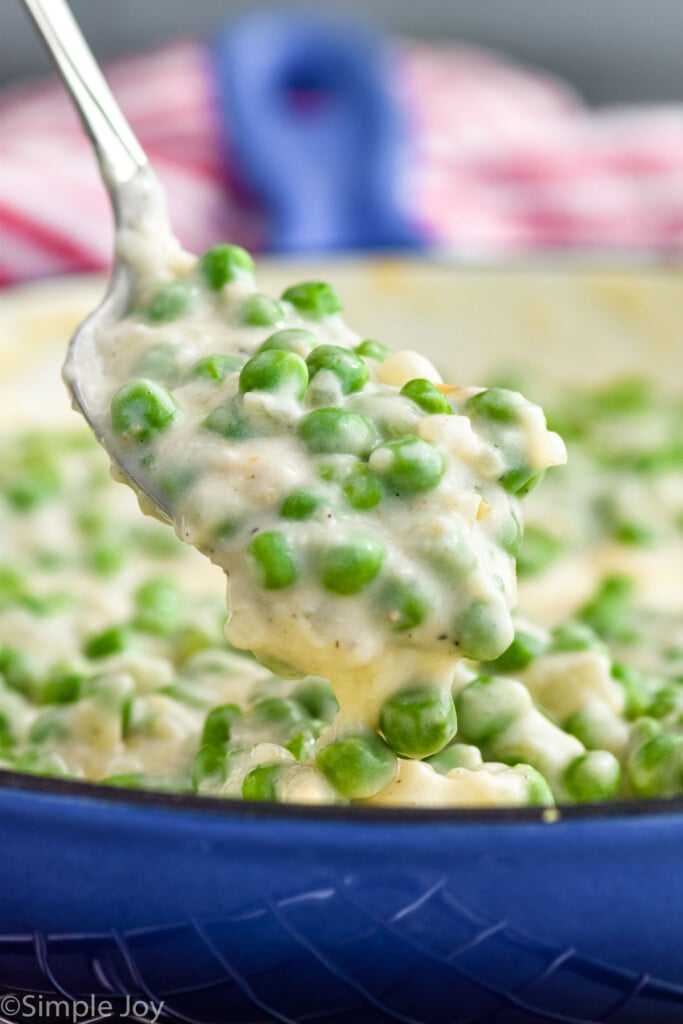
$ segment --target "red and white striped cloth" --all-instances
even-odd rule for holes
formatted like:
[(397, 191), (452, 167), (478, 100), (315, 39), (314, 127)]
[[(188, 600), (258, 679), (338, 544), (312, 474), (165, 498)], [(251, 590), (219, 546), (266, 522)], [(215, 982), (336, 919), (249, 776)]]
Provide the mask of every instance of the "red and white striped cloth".
[[(683, 256), (683, 105), (591, 110), (565, 84), (486, 53), (454, 45), (440, 47), (406, 44), (400, 49), (396, 65), (397, 87), (412, 130), (408, 198), (415, 219), (432, 242), (466, 253), (501, 256), (547, 248), (603, 246), (655, 250)], [(0, 284), (29, 278), (100, 269), (109, 264), (112, 244), (111, 220), (90, 149), (63, 89), (54, 81), (15, 89), (0, 98)], [(200, 43), (188, 41), (108, 65), (107, 77), (167, 190), (176, 231), (187, 248), (197, 251), (220, 239), (232, 239), (257, 250), (268, 247), (268, 213), (239, 184), (238, 170), (225, 150), (224, 128), (219, 125), (207, 55)]]
[(448, 47), (443, 49), (411, 48), (406, 54), (406, 101), (412, 111), (417, 143), (415, 166), (415, 209), (439, 240), (464, 248), (502, 254), (544, 248), (601, 246), (660, 250), (673, 255), (683, 254), (683, 104), (590, 110), (567, 85), (482, 53)]

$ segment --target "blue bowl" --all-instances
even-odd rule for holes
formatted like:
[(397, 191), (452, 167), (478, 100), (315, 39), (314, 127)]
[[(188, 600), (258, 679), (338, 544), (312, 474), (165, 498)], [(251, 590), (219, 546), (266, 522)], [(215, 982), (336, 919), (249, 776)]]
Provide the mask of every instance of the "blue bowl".
[(683, 1019), (683, 799), (563, 809), (557, 822), (544, 820), (543, 810), (403, 811), (356, 808), (295, 808), (116, 790), (102, 786), (0, 773), (2, 852), (0, 989), (14, 993), (15, 1004), (0, 996), (0, 1019), (17, 1018), (18, 1000), (41, 1000), (55, 994), (111, 1002), (122, 1020), (132, 1006), (164, 1006), (161, 1020), (243, 1024), (271, 1021), (348, 1024), (383, 1024), (387, 1022), (521, 1024), (537, 1021), (625, 1024), (679, 1024)]

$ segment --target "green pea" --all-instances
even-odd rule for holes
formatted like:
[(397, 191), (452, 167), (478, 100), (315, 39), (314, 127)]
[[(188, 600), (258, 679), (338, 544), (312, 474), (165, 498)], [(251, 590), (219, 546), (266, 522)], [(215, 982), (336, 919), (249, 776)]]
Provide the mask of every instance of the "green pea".
[(86, 640), (83, 646), (83, 652), (89, 659), (98, 659), (108, 657), (123, 652), (129, 646), (129, 638), (126, 629), (120, 626), (112, 626), (92, 636)]
[[(102, 509), (89, 508), (87, 509), (79, 510), (74, 517), (75, 524), (82, 535), (87, 538), (92, 538), (103, 534), (109, 527), (109, 522), (107, 516)], [(2, 570), (0, 570), (0, 583), (1, 581), (1, 574)]]
[(28, 582), (23, 572), (11, 565), (0, 565), (0, 593), (4, 597), (8, 597), (11, 601), (15, 601), (25, 592)]
[(10, 718), (4, 712), (0, 712), (0, 750), (4, 749), (13, 745), (15, 741), (12, 730), (12, 724)]
[(100, 785), (118, 785), (128, 790), (148, 790), (165, 793), (189, 793), (189, 788), (185, 782), (177, 778), (151, 775), (145, 772), (123, 772), (118, 775), (109, 775), (99, 780)]
[[(27, 590), (28, 581), (22, 572), (10, 566), (0, 566), (0, 608), (4, 607), (8, 608), (20, 602)], [(0, 660), (0, 671), (2, 662)]]
[(179, 610), (181, 602), (181, 595), (176, 585), (171, 581), (165, 578), (150, 578), (138, 587), (134, 596), (135, 605), (138, 611), (171, 617), (176, 615)]
[(322, 503), (322, 499), (311, 492), (301, 489), (291, 492), (286, 498), (283, 503), (280, 510), (280, 514), (283, 518), (295, 520), (306, 520), (312, 516)]
[(436, 414), (453, 414), (453, 408), (444, 394), (431, 382), (425, 379), (417, 378), (406, 383), (401, 389), (400, 394), (408, 398), (429, 415)]
[[(519, 516), (515, 511), (511, 509), (510, 514), (505, 520), (498, 539), (503, 550), (514, 558), (517, 558), (524, 539), (524, 530)], [(518, 564), (518, 574), (521, 574), (519, 563)]]
[(208, 630), (196, 625), (184, 625), (174, 633), (174, 660), (181, 665), (198, 653), (210, 649), (219, 639)]
[(590, 704), (577, 711), (561, 724), (564, 731), (574, 736), (588, 749), (599, 749), (605, 745), (614, 722), (613, 714), (603, 705), (594, 706)]
[(648, 524), (634, 520), (624, 520), (614, 524), (613, 531), (614, 539), (624, 544), (635, 546), (646, 546), (652, 544), (656, 536), (654, 531)]
[(632, 415), (646, 412), (652, 408), (654, 397), (652, 383), (641, 378), (623, 378), (612, 382), (587, 396), (589, 408), (593, 415), (611, 419), (617, 416)]
[[(155, 716), (144, 698), (132, 693), (125, 696), (120, 705), (121, 735), (123, 739), (128, 739), (138, 733), (146, 732), (151, 724)], [(181, 699), (177, 687), (165, 687), (157, 692), (163, 693), (172, 689), (176, 691), (169, 695), (176, 699)], [(109, 697), (104, 699), (108, 703)]]
[(683, 685), (673, 683), (662, 687), (655, 694), (646, 709), (646, 713), (654, 719), (663, 719), (676, 715), (679, 721), (683, 724), (681, 716), (683, 712)]
[(523, 670), (536, 658), (546, 651), (548, 644), (544, 638), (532, 633), (519, 629), (515, 634), (515, 638), (510, 645), (499, 657), (488, 663), (487, 668), (496, 673), (512, 673)]
[(457, 719), (453, 699), (449, 690), (429, 685), (418, 685), (395, 692), (383, 705), (380, 715), (380, 728), (387, 743), (398, 755), (419, 759), (435, 754), (450, 742), (456, 733)]
[(37, 775), (52, 777), (62, 777), (68, 774), (67, 766), (61, 756), (55, 752), (34, 750), (28, 750), (24, 751), (12, 759), (12, 768), (17, 771)]
[(99, 780), (101, 785), (105, 785), (129, 789), (138, 790), (150, 788), (150, 781), (144, 772), (129, 772), (110, 775)]
[(318, 751), (316, 758), (317, 767), (339, 793), (347, 799), (366, 799), (373, 796), (394, 781), (398, 768), (398, 762), (392, 750), (378, 735), (369, 732), (349, 734), (332, 741)]
[(242, 714), (240, 707), (232, 702), (211, 708), (205, 719), (201, 739), (202, 746), (217, 746), (229, 743), (232, 728), (235, 722)]
[(132, 371), (135, 376), (153, 380), (167, 387), (171, 387), (177, 383), (179, 372), (178, 350), (176, 345), (168, 343), (160, 343), (152, 346), (140, 355), (133, 365)]
[(456, 618), (455, 627), (456, 645), (463, 656), (474, 660), (489, 662), (500, 656), (509, 644), (509, 620), (507, 611), (497, 603), (493, 604), (485, 601), (476, 600), (468, 603)]
[[(627, 720), (634, 720), (647, 713), (651, 704), (653, 688), (653, 680), (641, 672), (626, 665), (615, 662), (611, 668), (611, 676), (619, 685), (623, 691), (625, 700), (624, 713)], [(603, 644), (603, 651), (608, 650)]]
[(195, 792), (207, 789), (217, 789), (227, 778), (226, 749), (224, 745), (202, 745), (193, 758), (191, 769), (191, 784)]
[(39, 745), (46, 744), (53, 744), (66, 740), (69, 736), (69, 727), (64, 718), (62, 706), (56, 705), (38, 716), (33, 723), (28, 733), (28, 741)]
[(232, 373), (240, 369), (243, 365), (245, 360), (240, 356), (230, 354), (216, 353), (204, 357), (194, 364), (190, 372), (191, 378), (205, 380), (215, 383), (221, 383)]
[(531, 700), (525, 687), (520, 683), (503, 677), (487, 676), (479, 676), (465, 687), (456, 695), (455, 702), (460, 735), (467, 741), (478, 744), (487, 743), (501, 734), (518, 719), (528, 712), (531, 706)]
[(378, 603), (382, 616), (388, 623), (391, 630), (395, 632), (404, 632), (415, 628), (423, 622), (429, 613), (431, 605), (430, 599), (421, 587), (413, 579), (403, 579), (394, 576), (385, 581), (378, 595)]
[(356, 346), (353, 350), (356, 354), (364, 358), (370, 358), (377, 362), (381, 363), (386, 359), (390, 352), (389, 348), (376, 340), (366, 339)]
[(294, 556), (286, 537), (278, 531), (264, 531), (256, 536), (251, 542), (247, 549), (255, 564), (257, 576), (262, 587), (267, 590), (278, 590), (287, 588), (295, 582), (298, 576), (298, 572)]
[(27, 457), (25, 463), (19, 467), (18, 479), (11, 475), (8, 487), (5, 492), (5, 497), (12, 508), (19, 511), (29, 511), (47, 502), (60, 494), (62, 487), (61, 473), (57, 466), (53, 465), (49, 454), (40, 451), (33, 457)]
[(19, 604), (24, 608), (33, 614), (39, 616), (48, 616), (54, 614), (58, 614), (68, 608), (72, 607), (75, 602), (73, 595), (64, 591), (53, 592), (53, 593), (40, 596), (33, 594), (23, 594), (19, 600)]
[(262, 764), (248, 772), (244, 779), (242, 787), (242, 796), (244, 800), (261, 801), (277, 801), (277, 781), (283, 767), (282, 763)]
[(546, 471), (534, 472), (527, 463), (523, 463), (513, 467), (504, 473), (500, 480), (501, 485), (511, 494), (519, 498), (523, 498), (539, 485), (542, 481)]
[(606, 645), (600, 639), (595, 631), (589, 626), (584, 623), (576, 622), (568, 622), (562, 624), (554, 629), (551, 634), (553, 651), (561, 652), (591, 650), (602, 653), (607, 651)]
[(27, 692), (35, 681), (25, 654), (18, 649), (10, 645), (0, 643), (0, 674), (4, 679), (8, 686), (21, 692)]
[(214, 408), (204, 420), (202, 424), (203, 428), (228, 440), (240, 441), (254, 436), (254, 431), (250, 422), (245, 413), (242, 396), (236, 395)]
[(144, 314), (147, 320), (153, 323), (164, 323), (176, 320), (188, 313), (191, 309), (193, 296), (186, 283), (177, 280), (165, 286), (158, 291), (144, 310)]
[(261, 327), (270, 327), (283, 320), (285, 315), (281, 305), (276, 301), (265, 295), (259, 294), (254, 294), (245, 299), (240, 308), (239, 314), (240, 322), (248, 326)]
[(89, 569), (101, 576), (112, 576), (121, 570), (125, 564), (127, 552), (125, 547), (120, 543), (100, 544), (85, 552), (85, 563)]
[(444, 457), (440, 451), (432, 445), (412, 435), (385, 442), (373, 450), (369, 465), (390, 490), (401, 496), (409, 496), (426, 492), (435, 488), (439, 483), (444, 474), (446, 466)]
[(245, 364), (240, 374), (239, 385), (241, 393), (260, 390), (271, 391), (287, 390), (300, 400), (304, 396), (308, 382), (308, 373), (305, 361), (294, 353), (278, 349), (274, 349), (258, 353)]
[(48, 679), (41, 690), (39, 699), (41, 704), (66, 704), (73, 703), (80, 699), (87, 678), (84, 674), (76, 672), (56, 673)]
[(282, 299), (292, 304), (297, 311), (305, 318), (313, 320), (321, 320), (333, 314), (340, 312), (342, 308), (338, 295), (332, 286), (323, 282), (305, 282), (286, 289), (282, 295)]
[(339, 595), (351, 595), (357, 593), (374, 580), (381, 570), (386, 553), (383, 545), (370, 538), (359, 538), (352, 541), (329, 546), (323, 550), (320, 560), (320, 571), (322, 583), (326, 590)]
[(595, 750), (579, 755), (570, 762), (563, 774), (563, 782), (572, 799), (580, 803), (603, 801), (612, 799), (618, 795), (621, 778), (621, 769), (618, 761), (609, 751)]
[(308, 355), (307, 364), (311, 381), (313, 381), (318, 373), (326, 371), (333, 374), (339, 382), (343, 394), (350, 394), (361, 390), (369, 380), (369, 372), (365, 362), (351, 351), (342, 347), (327, 344), (318, 346)]
[(683, 737), (669, 732), (660, 731), (644, 742), (636, 744), (627, 756), (627, 774), (633, 792), (639, 797), (665, 797), (679, 794), (683, 788)]
[(110, 405), (113, 430), (126, 441), (132, 441), (142, 444), (149, 442), (154, 436), (168, 429), (178, 414), (178, 407), (172, 395), (163, 388), (151, 381), (140, 378), (126, 382), (115, 394)]
[(375, 475), (369, 470), (367, 466), (358, 464), (345, 476), (342, 486), (342, 490), (350, 506), (359, 510), (366, 510), (376, 507), (381, 501), (384, 495), (383, 489)]
[(645, 716), (636, 721), (630, 729), (629, 742), (630, 751), (636, 751), (650, 741), (650, 740), (663, 734), (664, 729), (661, 723), (655, 720)]
[(555, 802), (554, 796), (551, 788), (545, 777), (536, 769), (529, 765), (524, 764), (516, 766), (516, 771), (526, 779), (527, 783), (527, 802), (528, 806), (553, 806)]
[(298, 426), (298, 434), (310, 451), (320, 454), (351, 454), (363, 458), (367, 456), (376, 442), (376, 435), (373, 425), (365, 418), (355, 413), (338, 408), (323, 408), (311, 411), (301, 419)]
[(470, 397), (465, 403), (464, 410), (468, 415), (481, 417), (501, 424), (513, 424), (518, 422), (518, 412), (521, 396), (515, 392), (502, 388), (494, 387), (480, 392)]
[(0, 607), (8, 607), (18, 601), (27, 590), (28, 580), (24, 572), (10, 565), (0, 565)]
[(212, 290), (217, 291), (243, 273), (253, 273), (254, 267), (253, 260), (247, 251), (239, 246), (230, 244), (220, 244), (214, 246), (205, 252), (199, 262), (199, 270), (206, 283)]
[(275, 727), (281, 732), (291, 731), (293, 727), (308, 721), (310, 717), (302, 704), (297, 699), (273, 697), (261, 700), (254, 705), (250, 712), (250, 717), (253, 721)]
[(261, 345), (258, 351), (278, 350), (291, 351), (305, 360), (312, 349), (318, 345), (317, 337), (309, 331), (299, 328), (281, 329), (270, 335)]
[(602, 581), (594, 595), (579, 612), (580, 620), (592, 627), (603, 639), (628, 639), (631, 631), (628, 621), (632, 598), (635, 590), (635, 582), (629, 577), (617, 574), (607, 577)]
[(312, 718), (328, 723), (333, 720), (339, 709), (339, 705), (330, 684), (327, 680), (316, 678), (310, 678), (297, 685), (292, 693), (292, 698), (306, 709)]
[(177, 628), (181, 602), (180, 594), (177, 588), (171, 581), (164, 579), (150, 579), (137, 590), (135, 596), (136, 611), (131, 624), (138, 631), (158, 636), (171, 636)]
[(315, 759), (317, 737), (316, 730), (308, 728), (298, 732), (285, 744), (285, 748), (295, 757), (297, 761), (307, 761)]
[(517, 573), (522, 577), (529, 577), (543, 571), (551, 566), (559, 557), (565, 549), (565, 543), (539, 526), (528, 525), (524, 531), (524, 536), (517, 558)]
[(425, 759), (425, 763), (427, 763), (439, 774), (446, 775), (455, 768), (464, 768), (470, 770), (474, 770), (482, 764), (482, 758), (479, 749), (472, 745), (456, 742), (446, 746), (440, 751)]

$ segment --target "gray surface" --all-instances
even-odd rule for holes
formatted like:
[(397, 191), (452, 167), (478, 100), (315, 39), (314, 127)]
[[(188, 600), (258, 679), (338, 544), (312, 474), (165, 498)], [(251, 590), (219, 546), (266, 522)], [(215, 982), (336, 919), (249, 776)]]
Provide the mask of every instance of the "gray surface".
[[(683, 0), (343, 0), (322, 0), (307, 7), (327, 10), (336, 8), (371, 16), (389, 32), (429, 38), (458, 39), (498, 49), (521, 61), (536, 64), (571, 80), (590, 101), (597, 103), (683, 99)], [(156, 41), (184, 34), (204, 34), (237, 13), (256, 6), (251, 0), (72, 0), (72, 6), (98, 55), (104, 56), (139, 49)], [(46, 70), (46, 60), (17, 0), (0, 0), (0, 83), (32, 76)], [(271, 0), (270, 7), (292, 7), (291, 0)]]

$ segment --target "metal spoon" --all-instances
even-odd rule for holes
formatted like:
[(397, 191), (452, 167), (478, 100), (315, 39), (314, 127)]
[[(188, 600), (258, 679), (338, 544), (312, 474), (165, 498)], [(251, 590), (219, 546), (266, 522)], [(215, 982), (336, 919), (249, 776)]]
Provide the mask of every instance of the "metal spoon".
[[(165, 211), (165, 196), (146, 155), (113, 96), (65, 0), (22, 0), (47, 48), (82, 121), (85, 130), (93, 145), (102, 178), (109, 194), (114, 214), (117, 238), (123, 231), (140, 227), (148, 218), (166, 225), (170, 237), (171, 231)], [(83, 415), (100, 442), (106, 448), (104, 425), (99, 422), (93, 397), (93, 379), (100, 367), (94, 340), (100, 328), (118, 321), (127, 313), (135, 287), (135, 274), (131, 267), (117, 256), (108, 290), (101, 304), (82, 324), (71, 339), (63, 371), (63, 376), (74, 405)], [(169, 512), (144, 483), (125, 467), (120, 467), (139, 493), (148, 497), (165, 518), (169, 518)]]

